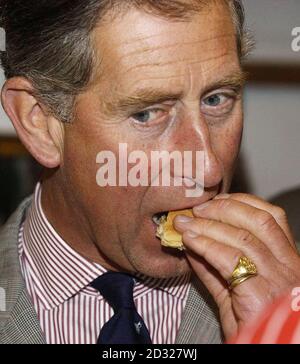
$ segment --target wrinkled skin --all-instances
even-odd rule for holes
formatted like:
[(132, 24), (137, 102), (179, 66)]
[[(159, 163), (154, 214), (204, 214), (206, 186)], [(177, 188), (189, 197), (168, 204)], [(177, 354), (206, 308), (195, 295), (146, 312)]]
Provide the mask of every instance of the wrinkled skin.
[[(230, 185), (234, 165), (239, 149), (242, 130), (242, 108), (240, 80), (240, 65), (236, 47), (235, 33), (230, 14), (224, 4), (205, 9), (187, 22), (173, 22), (132, 10), (122, 17), (106, 23), (94, 32), (94, 42), (98, 56), (102, 55), (99, 71), (92, 84), (77, 100), (76, 122), (65, 127), (62, 160), (59, 170), (53, 178), (44, 183), (43, 203), (51, 221), (65, 239), (82, 254), (110, 268), (141, 272), (153, 277), (170, 277), (180, 275), (191, 269), (184, 255), (162, 249), (159, 241), (155, 236), (156, 227), (152, 221), (153, 214), (162, 211), (192, 207), (210, 199), (219, 193), (227, 191)], [(185, 198), (185, 187), (114, 187), (100, 188), (96, 183), (97, 170), (96, 155), (103, 150), (113, 151), (117, 156), (119, 143), (128, 142), (128, 151), (141, 150), (149, 155), (154, 150), (204, 151), (206, 156), (205, 175), (205, 194), (197, 199)], [(145, 94), (139, 101), (139, 105), (118, 107), (122, 100), (150, 87), (157, 93), (167, 95), (161, 100), (156, 98), (146, 109), (151, 109), (148, 123), (140, 123), (131, 116), (144, 110)], [(210, 95), (217, 95), (217, 107), (203, 101)], [(232, 83), (225, 88), (221, 83), (228, 79)], [(59, 194), (61, 199), (53, 198)]]

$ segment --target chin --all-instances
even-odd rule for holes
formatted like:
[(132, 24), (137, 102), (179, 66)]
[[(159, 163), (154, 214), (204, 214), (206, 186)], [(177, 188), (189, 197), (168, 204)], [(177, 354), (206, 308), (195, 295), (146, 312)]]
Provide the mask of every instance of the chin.
[(184, 252), (176, 249), (163, 247), (160, 240), (156, 236), (157, 225), (149, 218), (143, 221), (140, 225), (135, 236), (130, 238), (127, 233), (122, 235), (128, 237), (119, 243), (122, 248), (122, 254), (127, 262), (127, 268), (130, 267), (130, 271), (137, 273), (140, 273), (149, 277), (158, 278), (164, 278), (166, 279), (181, 276), (191, 271), (191, 268)]
[(148, 260), (147, 264), (142, 264), (136, 263), (134, 267), (136, 272), (140, 273), (149, 277), (166, 279), (181, 276), (191, 271), (190, 265), (186, 262), (187, 261), (173, 264), (169, 262), (162, 263), (159, 260), (150, 265)]
[(135, 246), (127, 250), (126, 254), (127, 258), (134, 270), (134, 271), (145, 275), (149, 277), (158, 278), (168, 278), (177, 277), (185, 274), (191, 271), (191, 268), (185, 256), (185, 253), (174, 249), (161, 247), (158, 241), (157, 249), (149, 249)]

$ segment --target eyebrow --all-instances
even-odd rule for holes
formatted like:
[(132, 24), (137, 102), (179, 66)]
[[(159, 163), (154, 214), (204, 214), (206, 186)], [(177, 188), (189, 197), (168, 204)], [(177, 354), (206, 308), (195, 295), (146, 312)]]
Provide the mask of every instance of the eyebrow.
[(223, 78), (218, 81), (214, 82), (207, 87), (205, 91), (205, 93), (206, 93), (213, 90), (224, 87), (230, 87), (239, 90), (243, 88), (248, 78), (248, 73), (242, 70), (233, 73)]
[[(183, 92), (167, 92), (167, 91), (149, 87), (136, 90), (132, 95), (128, 95), (121, 97), (113, 103), (109, 102), (105, 103), (106, 110), (111, 113), (115, 112), (120, 113), (131, 113), (137, 112), (155, 104), (159, 104), (163, 102), (181, 99), (183, 96)], [(241, 90), (244, 86), (246, 82), (247, 78), (247, 73), (241, 70), (239, 70), (219, 80), (207, 85), (204, 90), (204, 94), (210, 92), (219, 88), (227, 87), (231, 87), (237, 91)]]

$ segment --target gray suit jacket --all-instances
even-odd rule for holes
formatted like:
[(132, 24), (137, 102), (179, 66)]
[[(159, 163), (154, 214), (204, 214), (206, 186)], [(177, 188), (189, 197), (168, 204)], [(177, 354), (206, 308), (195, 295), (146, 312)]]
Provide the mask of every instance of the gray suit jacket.
[[(0, 283), (1, 293), (5, 292), (6, 297), (5, 306), (5, 311), (0, 311), (0, 344), (20, 343), (25, 344), (45, 343), (45, 339), (38, 320), (34, 307), (26, 290), (25, 284), (22, 276), (18, 256), (17, 246), (19, 229), (21, 224), (25, 217), (26, 211), (31, 202), (32, 198), (28, 198), (21, 205), (15, 213), (10, 218), (4, 227), (0, 230)], [(199, 281), (196, 277), (193, 277), (191, 287), (176, 342), (178, 344), (222, 343), (222, 333), (218, 319), (218, 310), (212, 298), (206, 289)]]

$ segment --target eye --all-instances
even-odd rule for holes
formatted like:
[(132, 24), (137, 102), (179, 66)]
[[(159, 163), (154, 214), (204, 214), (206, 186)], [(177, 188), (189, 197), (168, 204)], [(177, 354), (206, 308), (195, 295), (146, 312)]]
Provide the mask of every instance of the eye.
[(215, 94), (217, 95), (212, 95), (205, 99), (204, 102), (207, 105), (213, 107), (219, 106), (224, 100), (224, 95), (223, 95)]
[(202, 102), (201, 108), (203, 113), (208, 115), (211, 116), (222, 116), (232, 111), (235, 101), (236, 97), (237, 96), (233, 94), (217, 93), (218, 94), (213, 94), (205, 98)]
[(157, 108), (152, 108), (154, 109), (145, 110), (132, 115), (132, 119), (133, 119), (137, 122), (143, 124), (153, 122), (160, 119), (164, 116), (168, 114), (169, 113), (165, 110), (164, 110)]

